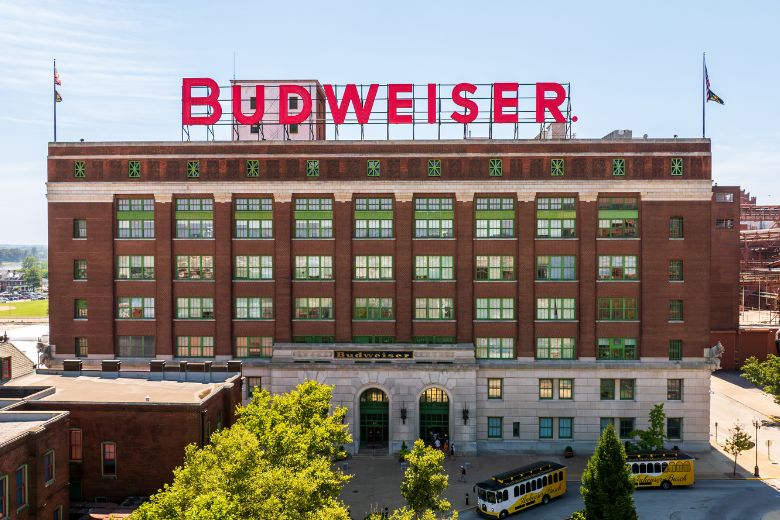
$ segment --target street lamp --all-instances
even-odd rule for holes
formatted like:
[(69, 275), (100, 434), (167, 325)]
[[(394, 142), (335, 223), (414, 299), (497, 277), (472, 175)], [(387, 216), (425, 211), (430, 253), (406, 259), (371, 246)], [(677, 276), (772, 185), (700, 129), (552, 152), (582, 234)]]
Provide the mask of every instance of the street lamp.
[(756, 454), (754, 470), (754, 477), (759, 477), (758, 456), (758, 431), (760, 427), (760, 424), (759, 420), (754, 418), (753, 423), (752, 423), (755, 428), (755, 440)]

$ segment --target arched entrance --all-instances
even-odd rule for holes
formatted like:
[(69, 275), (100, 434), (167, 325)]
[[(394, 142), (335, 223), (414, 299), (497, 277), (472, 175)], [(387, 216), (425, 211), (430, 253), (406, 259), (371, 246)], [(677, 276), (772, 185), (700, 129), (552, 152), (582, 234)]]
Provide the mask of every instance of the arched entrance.
[(389, 424), (389, 401), (387, 396), (382, 390), (375, 388), (371, 388), (364, 391), (360, 397), (360, 439), (361, 447), (372, 446), (386, 446), (389, 436), (388, 426)]
[(439, 388), (433, 387), (428, 389), (420, 396), (419, 405), (420, 438), (429, 444), (433, 444), (437, 438), (442, 441), (449, 438), (449, 399), (447, 393)]

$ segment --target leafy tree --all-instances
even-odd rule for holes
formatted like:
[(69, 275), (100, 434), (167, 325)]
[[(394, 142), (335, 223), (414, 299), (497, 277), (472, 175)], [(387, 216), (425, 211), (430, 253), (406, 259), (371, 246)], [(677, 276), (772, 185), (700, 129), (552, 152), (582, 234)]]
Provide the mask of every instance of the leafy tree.
[(448, 476), (443, 472), (442, 463), (445, 455), (440, 451), (427, 446), (418, 438), (406, 458), (409, 464), (405, 472), (401, 485), (401, 494), (414, 514), (418, 516), (429, 510), (435, 513), (449, 510), (451, 503), (442, 496), (448, 485)]
[(585, 509), (579, 517), (588, 520), (637, 520), (637, 515), (633, 500), (634, 485), (629, 468), (626, 464), (626, 456), (625, 451), (616, 434), (611, 424), (601, 434), (595, 452), (588, 462), (582, 476), (580, 491), (585, 504)]
[(734, 462), (733, 475), (736, 475), (737, 461), (738, 455), (745, 451), (752, 449), (755, 445), (751, 436), (744, 431), (740, 423), (736, 423), (733, 428), (729, 430), (730, 436), (726, 441), (723, 449), (728, 453), (734, 455)]
[(28, 256), (23, 260), (21, 270), (26, 283), (34, 288), (39, 288), (43, 277), (43, 271), (39, 260), (33, 256)]
[(760, 387), (766, 392), (772, 395), (776, 403), (780, 405), (780, 357), (770, 353), (764, 361), (760, 361), (755, 357), (751, 357), (746, 360), (741, 369), (741, 376)]
[(644, 430), (638, 429), (631, 432), (632, 437), (639, 437), (636, 446), (639, 451), (662, 451), (664, 448), (664, 437), (666, 416), (663, 407), (663, 402), (654, 406), (649, 415), (649, 420), (650, 426), (648, 430)]
[(201, 448), (191, 445), (186, 448), (184, 464), (174, 470), (174, 479), (135, 512), (130, 518), (146, 520), (160, 519), (211, 520), (275, 519), (284, 520), (349, 520), (349, 513), (338, 497), (349, 476), (332, 467), (332, 460), (339, 452), (339, 445), (352, 441), (342, 420), (345, 411), (342, 407), (330, 412), (331, 388), (312, 381), (303, 383), (288, 394), (272, 396), (266, 391), (256, 391), (250, 404), (237, 410), (237, 423), (213, 434), (208, 445)]

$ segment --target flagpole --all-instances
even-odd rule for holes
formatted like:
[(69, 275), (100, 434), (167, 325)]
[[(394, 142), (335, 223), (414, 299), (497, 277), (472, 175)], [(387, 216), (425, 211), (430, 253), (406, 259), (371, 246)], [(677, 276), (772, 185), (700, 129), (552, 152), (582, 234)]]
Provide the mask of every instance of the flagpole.
[(706, 110), (705, 106), (706, 102), (706, 63), (705, 59), (706, 53), (703, 53), (703, 58), (702, 81), (702, 138), (706, 138)]
[(57, 143), (57, 131), (56, 112), (57, 101), (56, 96), (57, 98), (56, 91), (56, 58), (53, 61), (53, 74), (52, 78), (53, 84), (53, 93), (52, 97), (54, 105), (53, 115), (54, 131), (54, 142)]

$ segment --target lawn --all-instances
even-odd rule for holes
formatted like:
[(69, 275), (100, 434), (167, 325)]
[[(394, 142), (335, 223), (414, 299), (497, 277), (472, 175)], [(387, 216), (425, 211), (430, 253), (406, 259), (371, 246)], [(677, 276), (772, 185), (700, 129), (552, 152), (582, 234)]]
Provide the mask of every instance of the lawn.
[(0, 303), (0, 319), (9, 318), (44, 318), (48, 316), (48, 300), (39, 300), (35, 301), (13, 302)]

